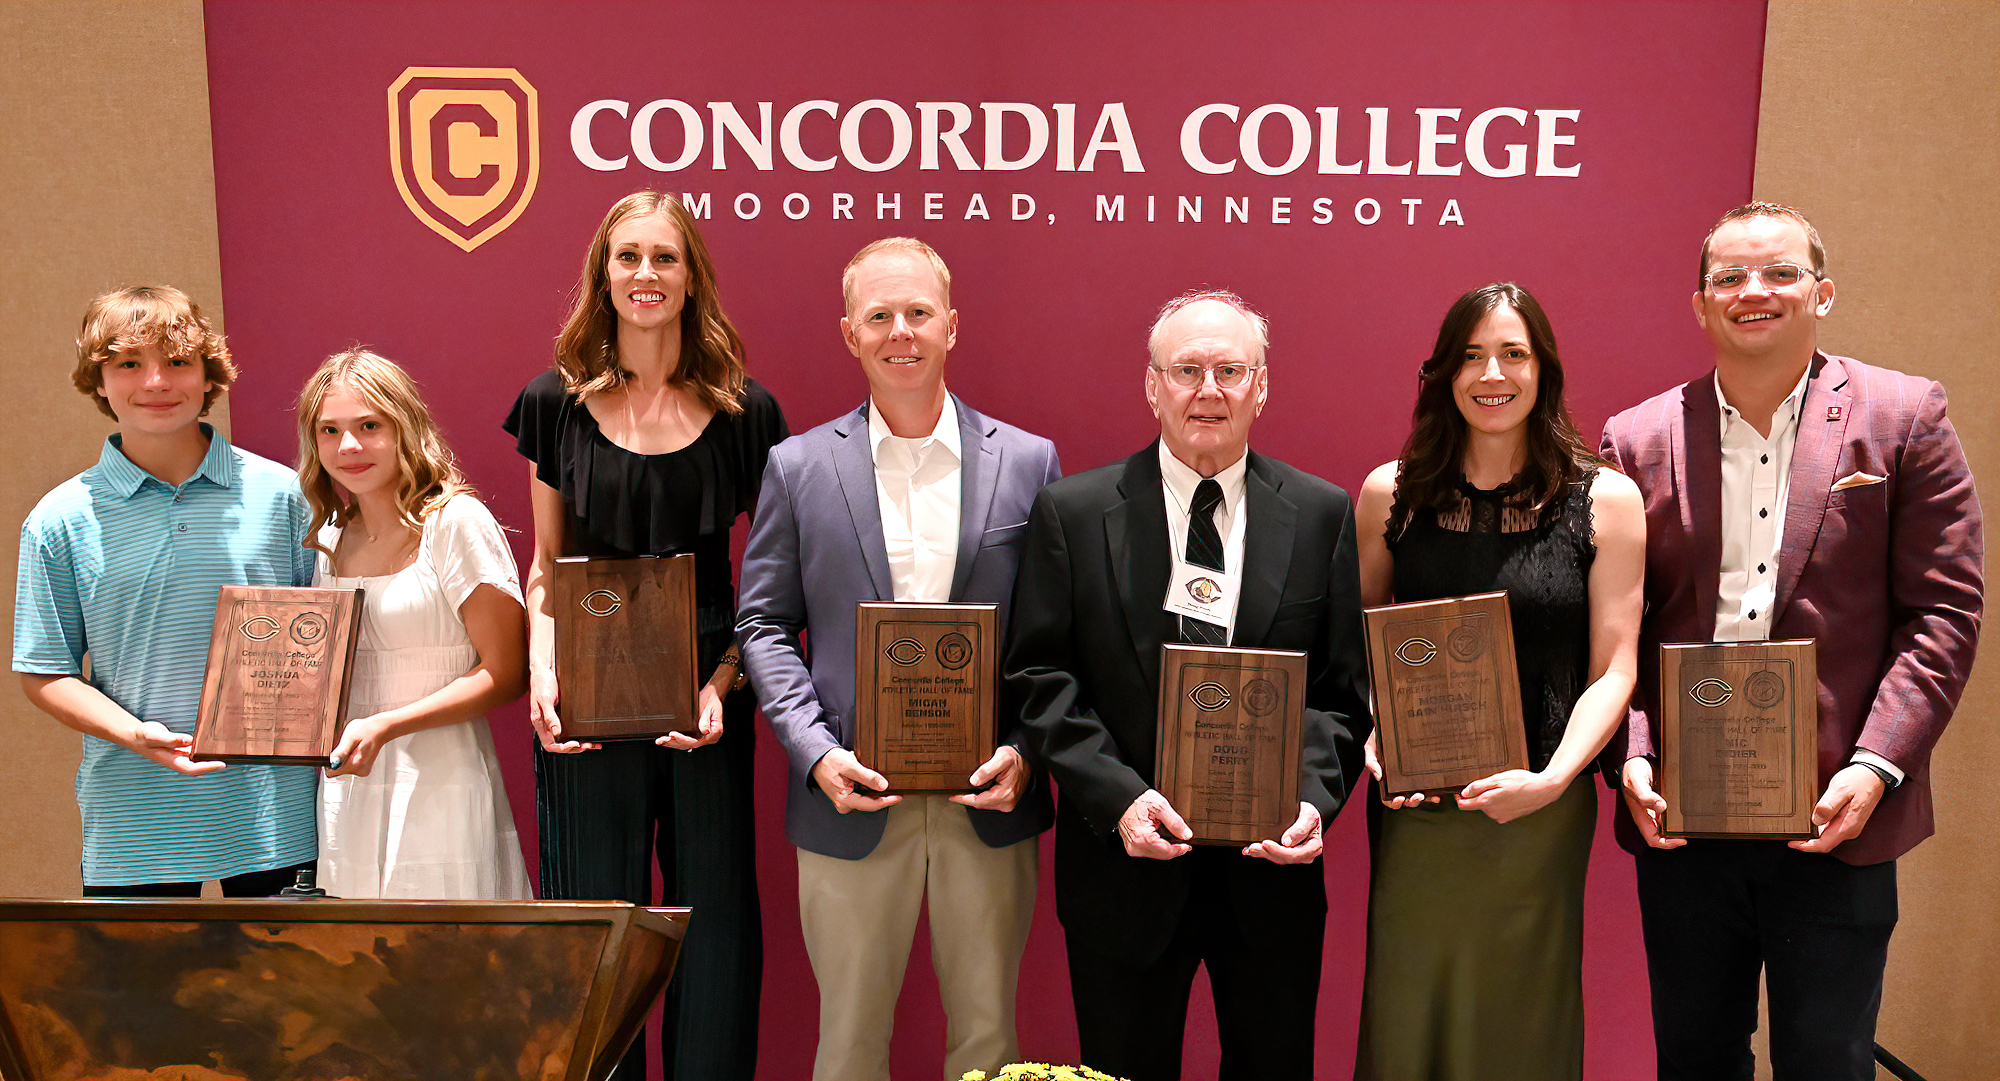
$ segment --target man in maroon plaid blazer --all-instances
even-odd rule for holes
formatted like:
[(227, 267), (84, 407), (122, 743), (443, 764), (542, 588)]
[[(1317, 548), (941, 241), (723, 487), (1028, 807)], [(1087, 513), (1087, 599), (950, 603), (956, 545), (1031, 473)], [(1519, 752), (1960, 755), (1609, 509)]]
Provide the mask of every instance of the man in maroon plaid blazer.
[[(1607, 749), (1607, 777), (1620, 768), (1629, 816), (1618, 821), (1620, 840), (1636, 857), (1661, 1080), (1750, 1081), (1760, 968), (1769, 986), (1772, 1062), (1778, 1078), (1873, 1079), (1872, 1044), (1888, 944), (1897, 913), (1894, 861), (1934, 831), (1927, 762), (1972, 669), (1982, 605), (1982, 528), (1971, 475), (1936, 382), (1818, 351), (1817, 327), (1835, 300), (1819, 235), (1799, 212), (1776, 204), (1751, 204), (1726, 214), (1704, 242), (1694, 314), (1715, 347), (1715, 371), (1629, 409), (1606, 424), (1602, 453), (1641, 487), (1647, 513), (1647, 567), (1640, 675), (1624, 738)], [(1820, 799), (1812, 814), (1820, 835), (1802, 842), (1669, 839), (1658, 833), (1666, 802), (1656, 790), (1660, 643), (1803, 638), (1817, 640)]]

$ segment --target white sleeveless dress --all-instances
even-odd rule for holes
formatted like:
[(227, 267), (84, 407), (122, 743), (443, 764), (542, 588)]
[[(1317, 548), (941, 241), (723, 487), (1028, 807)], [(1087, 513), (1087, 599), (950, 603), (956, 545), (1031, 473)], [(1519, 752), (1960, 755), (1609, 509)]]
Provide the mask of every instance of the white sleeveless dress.
[[(383, 746), (368, 776), (324, 778), (320, 784), (318, 885), (332, 895), (345, 898), (532, 899), (532, 893), (489, 725), (484, 717), (403, 735)], [(347, 721), (420, 700), (471, 670), (479, 658), (457, 610), (478, 585), (489, 584), (520, 601), (517, 569), (498, 523), (478, 499), (461, 494), (427, 519), (415, 562), (393, 575), (334, 577), (321, 554), (314, 584), (366, 590)], [(337, 551), (340, 530), (329, 526), (319, 535), (323, 545)]]

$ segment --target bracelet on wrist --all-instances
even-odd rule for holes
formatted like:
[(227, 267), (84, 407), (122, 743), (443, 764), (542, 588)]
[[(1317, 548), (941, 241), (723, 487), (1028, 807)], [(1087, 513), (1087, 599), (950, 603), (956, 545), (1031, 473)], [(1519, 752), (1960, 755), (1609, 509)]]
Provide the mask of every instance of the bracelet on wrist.
[(1894, 789), (1898, 787), (1899, 783), (1895, 777), (1886, 769), (1874, 763), (1865, 761), (1857, 761), (1850, 764), (1861, 765), (1875, 773), (1882, 781), (1886, 789)]

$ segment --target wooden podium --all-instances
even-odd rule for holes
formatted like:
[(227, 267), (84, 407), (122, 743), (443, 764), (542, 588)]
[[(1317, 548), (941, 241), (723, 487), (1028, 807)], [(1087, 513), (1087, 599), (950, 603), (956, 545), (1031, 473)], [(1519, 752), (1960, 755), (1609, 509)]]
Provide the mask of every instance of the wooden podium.
[(16, 1081), (130, 1076), (285, 1081), (331, 1078), (532, 1078), (541, 1081), (602, 1081), (632, 1042), (671, 974), (691, 910), (639, 908), (622, 902), (275, 900), (0, 900), (0, 1076)]

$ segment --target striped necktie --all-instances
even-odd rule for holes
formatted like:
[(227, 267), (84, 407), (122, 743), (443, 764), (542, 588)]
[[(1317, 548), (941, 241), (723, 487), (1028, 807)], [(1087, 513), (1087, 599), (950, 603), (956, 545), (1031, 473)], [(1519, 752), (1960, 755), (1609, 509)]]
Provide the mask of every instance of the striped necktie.
[[(1200, 481), (1193, 494), (1185, 550), (1186, 563), (1219, 571), (1226, 570), (1222, 542), (1213, 514), (1223, 501), (1219, 483), (1211, 477)], [(1181, 616), (1180, 639), (1189, 644), (1226, 645), (1228, 638), (1226, 626), (1186, 616)]]

